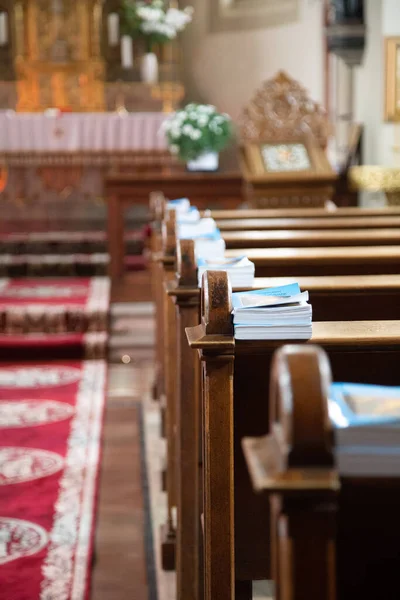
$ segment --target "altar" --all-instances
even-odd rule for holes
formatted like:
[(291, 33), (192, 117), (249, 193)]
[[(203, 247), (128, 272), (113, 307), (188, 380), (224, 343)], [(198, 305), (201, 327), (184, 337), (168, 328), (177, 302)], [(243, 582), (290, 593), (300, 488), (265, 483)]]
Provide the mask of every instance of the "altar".
[(132, 173), (165, 168), (173, 162), (159, 129), (167, 115), (163, 113), (63, 113), (59, 111), (48, 111), (44, 113), (16, 113), (12, 111), (1, 111), (0, 116), (0, 198), (2, 205), (2, 230), (35, 231), (50, 229), (105, 229), (107, 212), (104, 184), (106, 174), (111, 170), (126, 168)]

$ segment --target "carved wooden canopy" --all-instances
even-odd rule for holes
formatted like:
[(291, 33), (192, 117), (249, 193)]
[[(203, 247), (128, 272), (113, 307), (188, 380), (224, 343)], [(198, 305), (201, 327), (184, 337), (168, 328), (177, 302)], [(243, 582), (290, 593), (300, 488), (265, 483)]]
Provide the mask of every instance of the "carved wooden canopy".
[(251, 142), (261, 142), (265, 141), (272, 142), (287, 141), (295, 137), (299, 137), (306, 132), (311, 133), (315, 137), (322, 148), (326, 148), (330, 127), (326, 111), (309, 97), (305, 89), (296, 81), (283, 72), (279, 72), (273, 79), (266, 81), (250, 102), (248, 106), (244, 109), (239, 121), (240, 132), (242, 141)]

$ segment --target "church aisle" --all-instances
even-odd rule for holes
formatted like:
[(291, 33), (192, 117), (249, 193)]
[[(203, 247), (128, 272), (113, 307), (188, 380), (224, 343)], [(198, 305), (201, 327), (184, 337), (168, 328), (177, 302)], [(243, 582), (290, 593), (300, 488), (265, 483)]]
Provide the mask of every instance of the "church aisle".
[[(137, 600), (157, 600), (153, 567), (154, 553), (149, 534), (149, 514), (147, 509), (146, 484), (146, 473), (144, 465), (142, 417), (145, 403), (149, 402), (153, 369), (153, 334), (154, 324), (151, 304), (139, 302), (114, 305), (111, 310), (110, 363), (109, 368), (109, 389), (105, 419), (102, 465), (91, 598), (95, 600), (124, 600), (131, 597)], [(121, 364), (121, 356), (130, 357), (130, 364)], [(136, 279), (132, 285), (137, 291), (140, 287)]]

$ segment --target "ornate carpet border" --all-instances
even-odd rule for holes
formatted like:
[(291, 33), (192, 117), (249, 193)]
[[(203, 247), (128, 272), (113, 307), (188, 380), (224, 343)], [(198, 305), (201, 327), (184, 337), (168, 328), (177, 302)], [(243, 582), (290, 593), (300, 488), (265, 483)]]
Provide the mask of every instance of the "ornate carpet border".
[[(53, 334), (70, 333), (90, 333), (107, 331), (109, 311), (111, 286), (108, 278), (93, 278), (88, 282), (84, 280), (83, 285), (87, 286), (86, 296), (76, 296), (76, 301), (73, 294), (74, 289), (82, 293), (82, 287), (75, 282), (70, 286), (71, 294), (67, 302), (56, 295), (60, 287), (68, 288), (69, 283), (67, 279), (61, 286), (59, 280), (55, 285), (52, 281), (34, 280), (26, 280), (26, 283), (17, 287), (9, 278), (0, 279), (0, 334), (13, 334), (17, 335), (27, 333)], [(54, 288), (54, 299), (50, 295)], [(15, 298), (15, 304), (9, 301)], [(22, 280), (15, 280), (20, 285)]]
[[(101, 361), (92, 361), (83, 364), (82, 374), (76, 399), (75, 414), (71, 424), (67, 453), (65, 461), (66, 465), (60, 482), (59, 495), (56, 503), (52, 530), (50, 536), (51, 541), (42, 568), (43, 577), (40, 600), (47, 600), (52, 597), (57, 598), (70, 598), (70, 600), (82, 600), (89, 597), (89, 585), (95, 521), (96, 501), (101, 450), (101, 439), (105, 401), (106, 363)], [(82, 439), (86, 442), (86, 462), (82, 461)]]

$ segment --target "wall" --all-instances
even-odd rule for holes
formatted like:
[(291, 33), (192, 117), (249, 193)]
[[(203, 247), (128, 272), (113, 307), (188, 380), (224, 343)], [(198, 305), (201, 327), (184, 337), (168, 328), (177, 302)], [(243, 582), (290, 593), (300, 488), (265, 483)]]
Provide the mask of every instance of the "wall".
[[(362, 67), (357, 69), (355, 90), (356, 98), (356, 113), (357, 119), (365, 123), (364, 156), (365, 163), (386, 166), (400, 166), (400, 157), (395, 155), (392, 148), (395, 144), (395, 129), (400, 127), (384, 122), (385, 78), (384, 43), (384, 38), (388, 36), (400, 36), (400, 0), (367, 0), (367, 48)], [(400, 130), (396, 133), (400, 138)]]
[(367, 43), (362, 65), (355, 68), (354, 102), (355, 106), (354, 112), (356, 121), (364, 123), (364, 144), (363, 151), (365, 164), (381, 164), (382, 150), (380, 140), (382, 128), (384, 93), (384, 59), (382, 29), (382, 12), (383, 4), (381, 0), (366, 0)]
[(209, 102), (236, 118), (244, 105), (248, 102), (263, 81), (274, 76), (277, 71), (283, 69), (291, 76), (300, 81), (309, 91), (314, 100), (322, 101), (324, 92), (323, 85), (323, 37), (322, 0), (300, 0), (300, 17), (298, 23), (264, 29), (239, 32), (210, 33), (208, 21), (208, 3), (214, 0), (188, 0), (182, 4), (194, 6), (195, 10), (195, 19), (185, 33), (183, 42), (185, 77), (189, 100)]
[[(382, 164), (389, 166), (400, 166), (400, 155), (393, 152), (393, 146), (399, 143), (400, 131), (395, 132), (395, 129), (400, 129), (400, 124), (395, 126), (385, 122), (382, 127), (380, 144), (381, 148), (381, 154)], [(383, 0), (382, 25), (382, 32), (384, 37), (391, 36), (400, 36), (400, 0)], [(397, 136), (397, 142), (395, 139)]]

